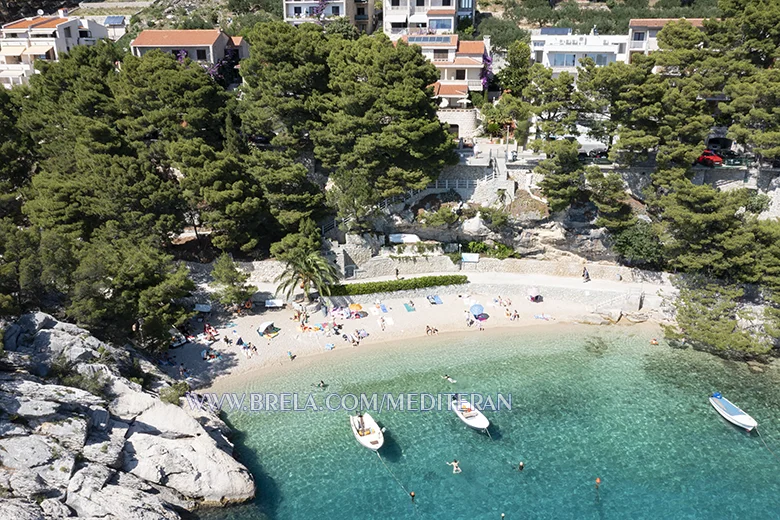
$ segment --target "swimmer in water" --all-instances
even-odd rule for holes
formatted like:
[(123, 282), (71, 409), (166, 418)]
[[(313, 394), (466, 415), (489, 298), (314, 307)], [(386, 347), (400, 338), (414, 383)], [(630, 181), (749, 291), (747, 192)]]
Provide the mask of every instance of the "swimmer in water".
[(453, 474), (457, 474), (462, 472), (460, 471), (462, 471), (457, 460), (456, 458), (453, 462), (449, 462), (446, 464), (452, 466), (453, 470)]
[(457, 382), (448, 375), (446, 374), (441, 377), (451, 383), (453, 383)]
[(320, 380), (320, 381), (317, 386), (320, 388), (325, 388), (327, 386), (323, 380)]

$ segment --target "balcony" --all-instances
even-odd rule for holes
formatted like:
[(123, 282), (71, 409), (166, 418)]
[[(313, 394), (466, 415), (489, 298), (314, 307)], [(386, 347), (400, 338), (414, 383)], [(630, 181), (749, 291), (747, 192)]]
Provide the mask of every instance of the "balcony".
[(475, 90), (479, 91), (483, 90), (483, 86), (482, 81), (481, 79), (477, 80), (468, 80), (468, 86), (469, 90)]
[(366, 14), (356, 14), (354, 18), (358, 21), (363, 21), (368, 20), (368, 15)]
[(644, 50), (646, 47), (647, 42), (643, 40), (644, 41), (631, 41), (630, 44), (630, 49), (637, 50)]

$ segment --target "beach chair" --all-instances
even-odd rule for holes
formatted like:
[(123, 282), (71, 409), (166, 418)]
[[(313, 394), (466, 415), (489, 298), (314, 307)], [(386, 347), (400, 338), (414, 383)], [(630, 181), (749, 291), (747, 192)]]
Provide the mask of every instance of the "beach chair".
[(443, 303), (439, 296), (437, 295), (430, 295), (426, 297), (431, 305), (442, 305)]
[(380, 307), (382, 313), (387, 313), (389, 312), (385, 304), (381, 304)]
[(412, 306), (408, 303), (404, 303), (404, 306), (407, 312), (415, 312), (415, 307)]

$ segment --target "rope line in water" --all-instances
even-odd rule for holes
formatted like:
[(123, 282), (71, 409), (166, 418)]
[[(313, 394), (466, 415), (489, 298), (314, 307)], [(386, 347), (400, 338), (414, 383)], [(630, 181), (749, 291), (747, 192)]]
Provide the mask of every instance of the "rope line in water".
[(377, 455), (380, 461), (385, 468), (406, 494), (408, 496), (410, 496), (410, 493), (393, 473), (386, 464), (379, 453), (375, 452)]
[(777, 456), (769, 447), (760, 432), (756, 426), (755, 431), (757, 432), (760, 439), (766, 448), (776, 459), (780, 461), (780, 457)]
[(492, 441), (493, 439), (488, 429), (486, 427), (485, 431), (491, 440)]

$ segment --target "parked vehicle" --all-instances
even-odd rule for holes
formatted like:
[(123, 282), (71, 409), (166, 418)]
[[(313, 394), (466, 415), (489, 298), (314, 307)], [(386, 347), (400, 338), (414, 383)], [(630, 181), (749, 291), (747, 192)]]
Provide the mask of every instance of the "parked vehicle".
[(716, 154), (711, 150), (705, 150), (699, 157), (696, 161), (697, 164), (701, 164), (708, 167), (723, 166), (723, 158)]
[(607, 149), (595, 149), (588, 152), (588, 156), (592, 158), (604, 159), (608, 158), (608, 153)]

